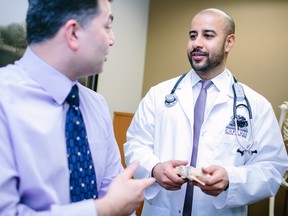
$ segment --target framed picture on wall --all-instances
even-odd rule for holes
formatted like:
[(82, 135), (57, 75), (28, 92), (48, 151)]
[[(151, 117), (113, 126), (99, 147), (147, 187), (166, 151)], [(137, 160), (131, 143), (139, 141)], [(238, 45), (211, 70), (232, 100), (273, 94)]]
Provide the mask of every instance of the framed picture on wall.
[(93, 91), (97, 91), (98, 75), (91, 75), (93, 76), (88, 76), (79, 78), (79, 82), (89, 88), (93, 90)]
[(22, 56), (27, 46), (25, 38), (25, 18), (28, 7), (28, 0), (1, 0), (0, 7), (0, 63), (0, 67), (1, 67), (13, 62), (18, 59)]

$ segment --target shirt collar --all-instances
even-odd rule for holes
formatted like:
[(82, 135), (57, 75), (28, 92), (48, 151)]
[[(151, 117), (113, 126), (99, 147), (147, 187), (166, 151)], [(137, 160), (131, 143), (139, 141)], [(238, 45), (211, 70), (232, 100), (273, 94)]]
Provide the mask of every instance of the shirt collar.
[(201, 79), (193, 69), (193, 72), (191, 76), (192, 88), (194, 88), (194, 87)]
[[(225, 67), (225, 70), (217, 76), (215, 77), (211, 80), (217, 89), (220, 91), (224, 88), (225, 88), (227, 81), (231, 75), (227, 69)], [(191, 76), (192, 87), (194, 87), (201, 79), (197, 74), (194, 70), (194, 72)]]
[(72, 87), (75, 83), (75, 81), (73, 82), (62, 73), (54, 68), (50, 65), (45, 62), (39, 57), (28, 47), (20, 61), (20, 63), (31, 77), (60, 105), (63, 104)]
[(217, 76), (212, 79), (212, 81), (216, 88), (220, 91), (221, 91), (226, 88), (228, 82), (230, 86), (230, 81), (228, 81), (230, 76), (230, 74), (226, 68), (225, 69), (225, 70)]

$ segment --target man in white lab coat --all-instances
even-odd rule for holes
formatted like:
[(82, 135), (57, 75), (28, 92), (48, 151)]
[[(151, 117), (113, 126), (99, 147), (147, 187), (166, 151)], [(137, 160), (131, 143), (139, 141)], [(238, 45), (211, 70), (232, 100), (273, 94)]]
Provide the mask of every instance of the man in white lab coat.
[[(179, 83), (174, 93), (177, 97), (175, 103), (164, 104), (165, 97), (173, 88), (179, 77), (161, 83), (151, 88), (140, 104), (127, 133), (127, 141), (124, 146), (126, 164), (139, 160), (141, 165), (135, 176), (137, 178), (146, 178), (152, 176), (156, 178), (156, 183), (145, 191), (145, 202), (142, 215), (153, 216), (183, 215), (183, 208), (187, 184), (194, 186), (191, 215), (196, 216), (207, 216), (228, 215), (239, 216), (247, 215), (247, 205), (276, 194), (279, 188), (282, 177), (288, 166), (287, 154), (275, 115), (270, 103), (262, 96), (243, 84), (243, 88), (248, 101), (248, 105), (243, 96), (236, 99), (236, 104), (243, 104), (234, 109), (234, 95), (232, 85), (237, 81), (226, 67), (227, 57), (235, 42), (235, 25), (233, 19), (226, 13), (217, 9), (206, 9), (196, 14), (192, 20), (187, 49), (188, 58), (191, 64), (192, 68)], [(175, 172), (175, 168), (180, 165), (189, 166), (193, 147), (194, 104), (199, 94), (201, 85), (199, 80), (210, 80), (214, 83), (208, 88), (204, 118), (200, 133), (196, 167), (206, 174), (210, 174), (208, 178), (199, 178), (205, 185), (179, 177)], [(249, 108), (252, 113), (252, 119), (249, 118)]]

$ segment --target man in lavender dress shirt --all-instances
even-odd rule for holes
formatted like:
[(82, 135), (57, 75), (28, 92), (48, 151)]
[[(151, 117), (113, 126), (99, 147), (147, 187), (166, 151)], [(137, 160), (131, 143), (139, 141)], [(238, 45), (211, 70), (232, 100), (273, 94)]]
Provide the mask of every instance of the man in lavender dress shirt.
[[(135, 180), (131, 179), (139, 164), (135, 163), (123, 172), (118, 147), (115, 139), (110, 115), (105, 101), (102, 96), (78, 83), (78, 77), (101, 73), (109, 48), (115, 43), (115, 38), (111, 28), (113, 17), (111, 11), (111, 4), (109, 0), (29, 0), (29, 6), (26, 19), (27, 25), (27, 38), (28, 47), (23, 57), (14, 64), (0, 69), (0, 215), (86, 215), (127, 215), (133, 213), (143, 199), (143, 191), (155, 181), (153, 178), (142, 180)], [(97, 177), (97, 185), (99, 198), (95, 200), (91, 199), (74, 203), (70, 203), (69, 184), (69, 175), (65, 137), (65, 119), (68, 106), (65, 100), (71, 89), (76, 84), (79, 89), (81, 111), (85, 122), (89, 144)]]

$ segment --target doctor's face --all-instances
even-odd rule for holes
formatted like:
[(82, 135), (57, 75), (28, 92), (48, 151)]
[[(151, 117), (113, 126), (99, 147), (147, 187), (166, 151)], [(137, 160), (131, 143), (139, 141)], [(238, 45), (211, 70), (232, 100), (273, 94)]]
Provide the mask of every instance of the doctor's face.
[(189, 38), (187, 48), (187, 53), (189, 61), (192, 67), (196, 72), (205, 73), (210, 73), (214, 71), (221, 72), (225, 69), (225, 62), (224, 60), (226, 55), (225, 50), (227, 35), (225, 28), (226, 24), (223, 16), (216, 13), (210, 12), (205, 12), (196, 15), (193, 19), (191, 24), (191, 28), (189, 32)]

